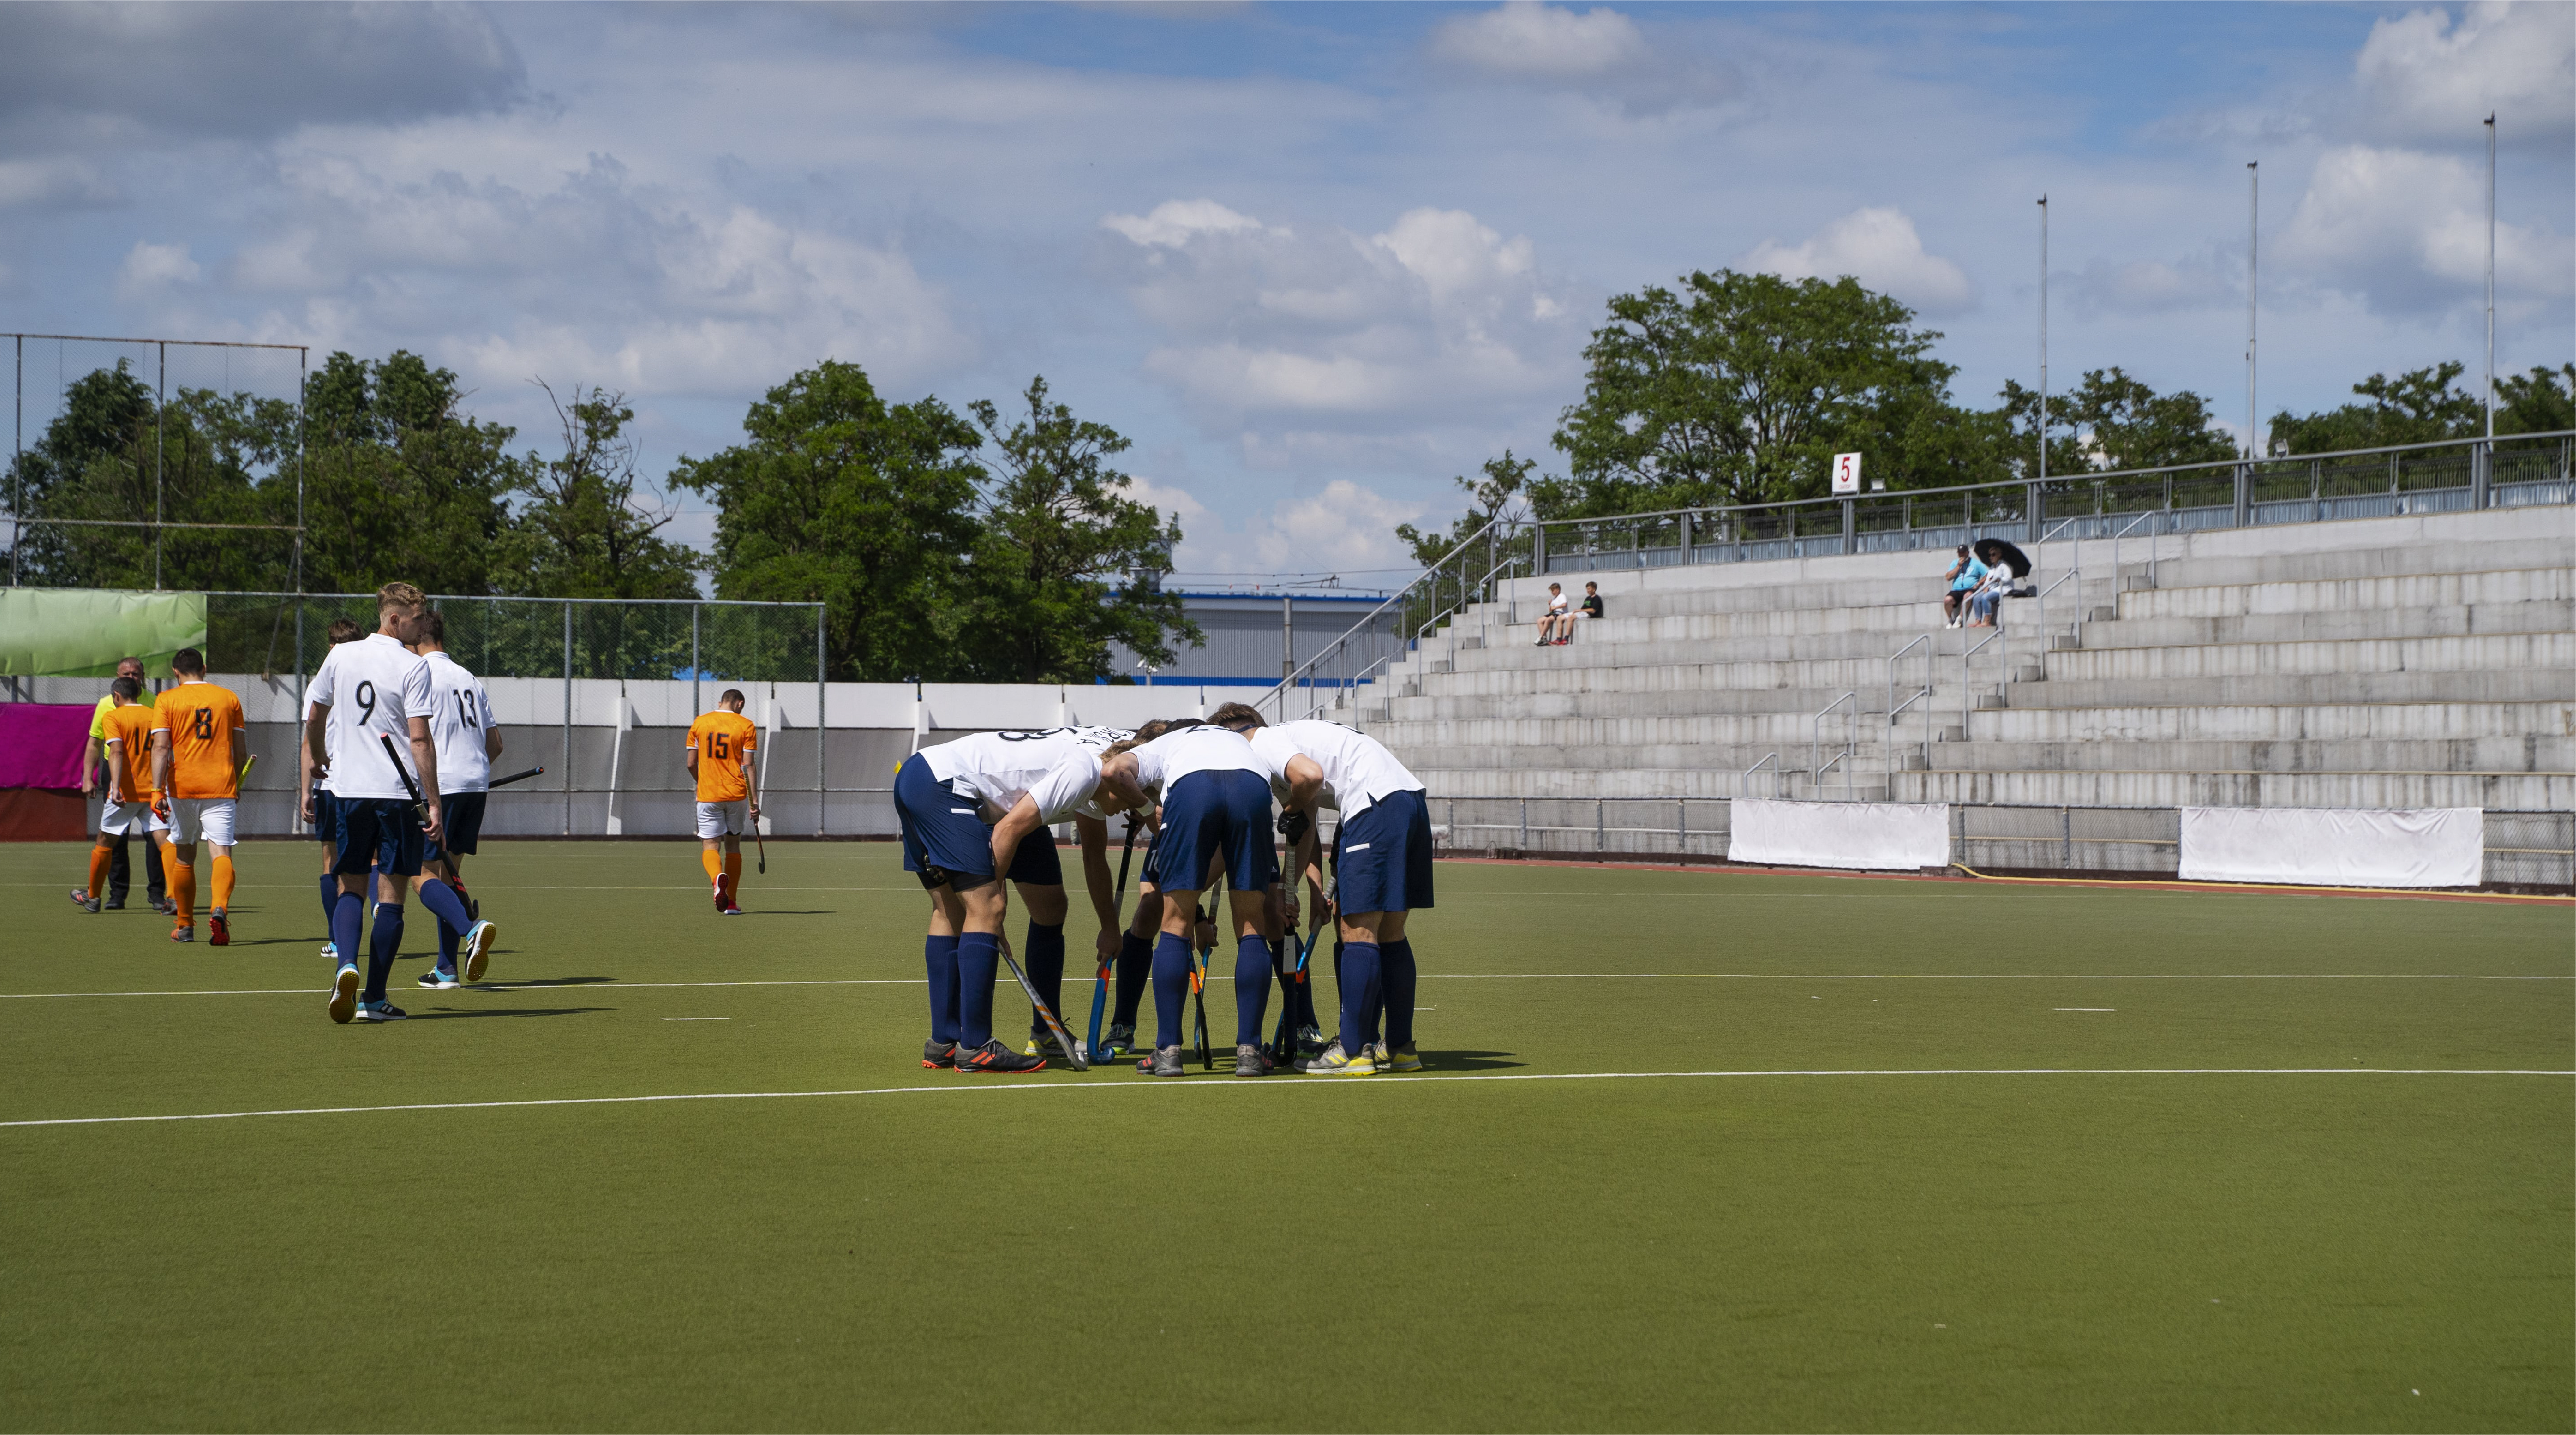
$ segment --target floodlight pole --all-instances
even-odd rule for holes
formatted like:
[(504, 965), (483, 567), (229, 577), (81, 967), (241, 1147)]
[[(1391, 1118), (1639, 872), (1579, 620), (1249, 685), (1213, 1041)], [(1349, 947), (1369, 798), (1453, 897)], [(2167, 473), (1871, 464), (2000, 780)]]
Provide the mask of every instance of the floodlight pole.
[(2491, 113), (2484, 122), (2487, 131), (2488, 157), (2486, 275), (2486, 378), (2485, 435), (2488, 444), (2487, 461), (2492, 463), (2492, 445), (2495, 435), (2495, 276), (2497, 183), (2496, 178), (2497, 131), (2495, 114)]
[(20, 563), (24, 532), (23, 393), (24, 349), (25, 335), (14, 335), (15, 359), (13, 371), (13, 481), (11, 557), (10, 584), (14, 587), (20, 583)]
[(157, 356), (155, 430), (155, 526), (153, 530), (153, 561), (154, 591), (162, 589), (163, 532), (159, 525), (165, 520), (164, 503), (164, 434), (166, 419), (166, 341), (156, 344)]
[(2247, 368), (2247, 394), (2246, 457), (2250, 460), (2262, 453), (2258, 425), (2257, 387), (2257, 284), (2259, 193), (2259, 162), (2248, 162), (2249, 197), (2247, 313), (2248, 324), (2246, 352)]
[[(2038, 450), (2037, 474), (2039, 482), (2044, 485), (2047, 478), (2046, 434), (2048, 407), (2047, 302), (2048, 270), (2048, 198), (2044, 195), (2038, 199), (2040, 214), (2040, 259), (2038, 321), (2039, 335), (2039, 383), (2037, 428)], [(1968, 536), (1973, 542), (1973, 519)]]

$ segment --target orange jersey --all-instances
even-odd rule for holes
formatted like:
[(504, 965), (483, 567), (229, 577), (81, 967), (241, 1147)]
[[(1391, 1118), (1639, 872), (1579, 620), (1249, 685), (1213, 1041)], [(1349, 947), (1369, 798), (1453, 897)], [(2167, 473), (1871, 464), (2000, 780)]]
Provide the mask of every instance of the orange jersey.
[(697, 755), (697, 801), (711, 803), (744, 801), (748, 790), (745, 768), (758, 744), (756, 724), (738, 714), (720, 709), (696, 718), (687, 734), (687, 747)]
[(115, 768), (122, 798), (129, 802), (148, 801), (153, 794), (150, 753), (152, 732), (156, 719), (156, 707), (139, 702), (113, 709), (99, 719), (102, 741), (115, 741), (121, 745), (108, 755)]
[(191, 681), (174, 686), (158, 696), (152, 728), (171, 733), (172, 760), (169, 796), (181, 799), (236, 798), (238, 777), (233, 758), (232, 734), (245, 729), (244, 709), (232, 692), (207, 682)]

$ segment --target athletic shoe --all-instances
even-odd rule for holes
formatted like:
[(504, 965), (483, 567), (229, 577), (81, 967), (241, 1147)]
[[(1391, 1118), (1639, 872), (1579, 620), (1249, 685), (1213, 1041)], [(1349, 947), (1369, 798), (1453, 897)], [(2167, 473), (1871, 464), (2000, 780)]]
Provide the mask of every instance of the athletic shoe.
[(720, 907), (720, 914), (726, 916), (736, 916), (745, 914), (739, 906), (728, 903)]
[(434, 967), (420, 974), (417, 982), (424, 988), (443, 990), (457, 988), (460, 984), (457, 974), (451, 971), (444, 971)]
[(718, 879), (711, 884), (712, 899), (715, 909), (720, 915), (725, 912), (727, 904), (722, 881)]
[(164, 915), (176, 916), (177, 908), (174, 900), (165, 897), (150, 900), (149, 904), (152, 909)]
[(1167, 1046), (1157, 1046), (1150, 1057), (1140, 1063), (1140, 1071), (1159, 1077), (1179, 1077), (1185, 1074), (1181, 1047), (1175, 1044)]
[(336, 962), (338, 954), (335, 943), (326, 941), (322, 946), (319, 953), (323, 958)]
[(480, 981), (485, 973), (490, 949), (497, 936), (497, 924), (478, 920), (465, 934), (462, 945), (461, 971), (464, 981)]
[(102, 910), (103, 904), (101, 900), (93, 897), (83, 888), (73, 888), (69, 894), (73, 904), (88, 913), (96, 914)]
[(1299, 1056), (1318, 1056), (1330, 1043), (1319, 1027), (1309, 1025), (1301, 1028), (1295, 1037)]
[[(1415, 1044), (1409, 1042), (1391, 1049), (1391, 1064), (1382, 1068), (1398, 1073), (1418, 1073), (1425, 1069)], [(1382, 1046), (1378, 1049), (1383, 1052), (1387, 1049)]]
[(229, 945), (228, 914), (220, 908), (209, 913), (209, 945)]
[(1268, 1074), (1272, 1068), (1272, 1062), (1256, 1044), (1237, 1044), (1234, 1074), (1239, 1077), (1258, 1077)]
[(1377, 1069), (1366, 1049), (1356, 1058), (1345, 1056), (1341, 1043), (1337, 1040), (1319, 1055), (1297, 1064), (1297, 1069), (1305, 1074), (1316, 1075), (1372, 1075)]
[(1382, 1071), (1391, 1069), (1392, 1059), (1387, 1043), (1381, 1039), (1370, 1042), (1368, 1053), (1377, 1069)]
[(370, 1023), (406, 1020), (406, 1012), (387, 1001), (359, 1002), (355, 1015), (357, 1021)]
[(1104, 1060), (1127, 1056), (1135, 1052), (1135, 1028), (1133, 1024), (1114, 1024), (1110, 1027), (1107, 1039), (1100, 1056)]
[(343, 963), (337, 971), (328, 1008), (331, 1020), (336, 1023), (345, 1024), (350, 1021), (360, 993), (362, 979), (357, 967), (350, 963)]
[(1022, 1055), (1040, 1056), (1070, 1063), (1068, 1055), (1051, 1032), (1033, 1033), (1023, 1049)]
[(1045, 1067), (1045, 1059), (1015, 1053), (998, 1040), (991, 1040), (979, 1048), (966, 1048), (960, 1045), (953, 1058), (954, 1069), (963, 1072), (983, 1072), (1009, 1074), (1034, 1072)]
[(183, 943), (194, 943), (197, 939), (193, 924), (174, 926), (170, 934), (170, 941)]
[(951, 1067), (958, 1046), (955, 1042), (930, 1039), (924, 1042), (922, 1065), (925, 1069), (947, 1069)]
[(123, 900), (111, 898), (104, 902), (104, 910), (111, 911), (119, 911), (124, 910), (126, 904)]

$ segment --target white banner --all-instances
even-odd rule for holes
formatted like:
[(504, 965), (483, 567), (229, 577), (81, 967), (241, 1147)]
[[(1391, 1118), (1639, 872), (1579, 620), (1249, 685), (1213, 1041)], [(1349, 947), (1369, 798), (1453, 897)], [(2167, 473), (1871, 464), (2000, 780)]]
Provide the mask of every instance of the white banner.
[(1877, 870), (1943, 867), (1950, 861), (1950, 808), (1945, 804), (1914, 804), (1776, 801), (1738, 797), (1730, 802), (1728, 861), (1741, 863)]
[(2483, 881), (2483, 812), (2476, 808), (2406, 810), (2188, 807), (2181, 808), (2179, 877), (2188, 880), (2339, 886), (2406, 887), (2475, 887)]

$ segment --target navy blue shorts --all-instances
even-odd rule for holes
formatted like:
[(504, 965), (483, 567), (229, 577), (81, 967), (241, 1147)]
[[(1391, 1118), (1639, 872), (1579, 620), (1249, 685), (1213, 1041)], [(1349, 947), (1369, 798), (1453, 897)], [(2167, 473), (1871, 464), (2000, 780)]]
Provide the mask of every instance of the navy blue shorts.
[(1271, 786), (1259, 774), (1241, 770), (1203, 770), (1182, 776), (1166, 791), (1156, 855), (1159, 862), (1154, 877), (1160, 890), (1200, 890), (1212, 859), (1222, 852), (1225, 876), (1235, 892), (1264, 892), (1279, 876), (1272, 836)]
[(443, 837), (425, 847), (424, 858), (428, 861), (435, 861), (448, 854), (463, 856), (474, 855), (478, 852), (480, 828), (484, 819), (488, 794), (485, 790), (445, 794), (441, 797)]
[[(914, 753), (899, 767), (894, 789), (906, 871), (919, 873), (935, 865), (972, 887), (992, 878), (991, 828), (981, 821), (977, 801), (959, 796), (933, 775), (926, 760)], [(1006, 877), (1011, 882), (1049, 886), (1062, 886), (1062, 869), (1052, 832), (1041, 827), (1023, 837)]]
[(337, 845), (338, 825), (336, 800), (328, 790), (316, 788), (313, 792), (316, 816), (308, 825), (309, 834), (316, 840)]
[(1433, 906), (1433, 838), (1424, 794), (1416, 790), (1388, 795), (1339, 826), (1336, 839), (1337, 908), (1347, 914), (1425, 909)]
[(402, 799), (342, 798), (335, 798), (337, 842), (333, 871), (341, 875), (364, 875), (373, 866), (389, 876), (416, 877), (421, 872), (425, 838), (409, 801)]

